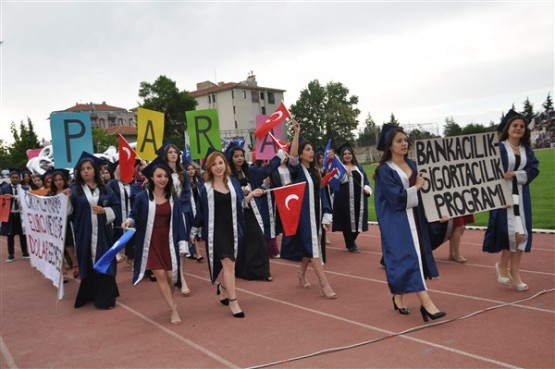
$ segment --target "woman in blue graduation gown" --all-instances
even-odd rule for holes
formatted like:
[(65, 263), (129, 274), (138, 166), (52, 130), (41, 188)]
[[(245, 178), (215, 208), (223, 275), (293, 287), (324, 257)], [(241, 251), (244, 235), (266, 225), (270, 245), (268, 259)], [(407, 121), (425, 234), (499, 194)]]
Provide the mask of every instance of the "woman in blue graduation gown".
[(137, 229), (136, 237), (135, 264), (133, 280), (134, 285), (139, 283), (144, 276), (146, 270), (150, 270), (154, 273), (161, 294), (170, 310), (170, 320), (173, 325), (181, 322), (173, 295), (173, 289), (179, 278), (180, 261), (179, 256), (179, 250), (187, 247), (187, 235), (184, 225), (179, 202), (174, 192), (171, 175), (172, 169), (162, 160), (158, 157), (142, 171), (148, 179), (147, 189), (138, 194), (135, 200), (133, 208), (128, 219), (122, 224), (122, 228), (133, 226)]
[(199, 197), (199, 203), (190, 236), (190, 240), (200, 233), (205, 241), (207, 258), (211, 281), (213, 285), (221, 273), (221, 282), (217, 283), (216, 292), (222, 305), (228, 305), (234, 317), (242, 319), (245, 315), (237, 301), (235, 282), (235, 263), (238, 247), (244, 236), (244, 227), (243, 208), (252, 200), (253, 196), (262, 196), (264, 191), (256, 188), (245, 197), (238, 181), (229, 175), (231, 171), (228, 161), (221, 152), (213, 151), (207, 157), (205, 163), (204, 183), (201, 189)]
[(342, 232), (347, 250), (354, 253), (358, 253), (359, 249), (355, 242), (360, 232), (366, 232), (368, 229), (368, 218), (367, 199), (371, 194), (371, 190), (367, 175), (362, 167), (358, 163), (353, 148), (346, 144), (338, 148), (339, 157), (346, 170), (345, 174), (340, 180), (340, 185), (339, 190), (334, 193), (333, 204), (333, 221), (332, 230)]
[(115, 258), (110, 265), (107, 274), (101, 274), (94, 270), (93, 266), (100, 258), (113, 244), (113, 224), (120, 209), (119, 197), (109, 188), (105, 186), (99, 171), (99, 159), (84, 151), (74, 169), (75, 182), (71, 187), (71, 194), (70, 199), (72, 210), (72, 219), (81, 281), (75, 303), (76, 309), (92, 301), (97, 309), (110, 309), (115, 307), (115, 301), (119, 294), (115, 278), (117, 268)]
[(530, 192), (529, 185), (539, 174), (539, 164), (530, 145), (530, 131), (525, 117), (510, 109), (498, 128), (500, 132), (500, 150), (505, 179), (512, 194), (513, 206), (505, 209), (490, 210), (488, 226), (484, 238), (483, 251), (493, 253), (501, 252), (500, 262), (496, 263), (497, 282), (504, 284), (513, 284), (517, 290), (524, 291), (528, 289), (528, 285), (522, 281), (520, 273), (520, 263), (523, 252), (530, 252), (532, 243), (532, 218)]
[(415, 162), (407, 158), (410, 144), (404, 132), (398, 127), (386, 124), (382, 129), (377, 149), (384, 151), (375, 173), (375, 204), (381, 235), (383, 256), (388, 284), (391, 291), (394, 309), (405, 315), (410, 313), (404, 302), (404, 295), (410, 293), (416, 293), (421, 303), (420, 311), (424, 320), (441, 318), (446, 315), (435, 306), (427, 292), (425, 279), (437, 277), (438, 273), (433, 256), (424, 211), (420, 197), (419, 192), (425, 181), (423, 177), (418, 174)]
[(311, 143), (306, 141), (299, 145), (300, 127), (297, 121), (293, 122), (294, 134), (289, 157), (289, 166), (293, 183), (306, 182), (297, 232), (294, 236), (284, 236), (280, 258), (289, 260), (302, 261), (298, 273), (299, 284), (304, 288), (310, 288), (311, 285), (306, 276), (307, 267), (310, 263), (318, 278), (321, 295), (329, 299), (336, 299), (337, 295), (330, 286), (324, 271), (321, 256), (321, 232), (324, 212), (331, 218), (331, 208), (325, 200), (324, 189), (320, 172), (316, 165), (314, 152)]

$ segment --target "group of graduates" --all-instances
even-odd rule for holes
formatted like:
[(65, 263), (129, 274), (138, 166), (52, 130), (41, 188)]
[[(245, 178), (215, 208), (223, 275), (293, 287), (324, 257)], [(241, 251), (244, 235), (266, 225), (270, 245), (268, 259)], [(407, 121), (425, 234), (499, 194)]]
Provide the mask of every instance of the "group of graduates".
[[(170, 311), (170, 322), (178, 325), (181, 321), (173, 293), (176, 286), (185, 296), (190, 294), (182, 269), (185, 258), (203, 261), (198, 249), (198, 240), (204, 240), (209, 274), (220, 303), (229, 307), (234, 318), (246, 317), (237, 299), (235, 278), (272, 281), (269, 259), (273, 257), (300, 262), (297, 276), (300, 287), (311, 288), (307, 272), (309, 264), (316, 275), (321, 295), (328, 299), (338, 298), (324, 273), (326, 240), (325, 231), (342, 232), (347, 251), (358, 253), (357, 236), (368, 229), (367, 200), (372, 194), (367, 175), (356, 159), (353, 148), (347, 144), (330, 151), (330, 155), (337, 155), (346, 172), (338, 180), (340, 185), (332, 191), (323, 181), (329, 160), (315, 150), (309, 141), (299, 141), (301, 126), (292, 120), (294, 134), (287, 154), (281, 148), (271, 160), (247, 164), (243, 148), (232, 144), (223, 152), (210, 149), (203, 163), (203, 173), (195, 163), (181, 163), (181, 153), (176, 145), (167, 142), (158, 150), (156, 159), (148, 163), (138, 160), (132, 182), (121, 181), (117, 164), (107, 168), (94, 155), (84, 152), (76, 164), (71, 185), (66, 169), (52, 169), (47, 195), (66, 194), (70, 198), (68, 211), (70, 223), (66, 237), (66, 257), (81, 280), (75, 303), (76, 308), (92, 301), (98, 309), (112, 309), (119, 294), (116, 282), (117, 260), (113, 260), (107, 273), (99, 273), (92, 266), (128, 228), (135, 227), (136, 233), (125, 249), (126, 258), (133, 261), (133, 283), (137, 285), (146, 275), (156, 281), (163, 299)], [(415, 162), (408, 158), (410, 143), (402, 128), (385, 124), (382, 129), (378, 145), (383, 155), (373, 176), (375, 183), (374, 198), (381, 236), (383, 260), (394, 309), (405, 315), (411, 313), (403, 297), (414, 292), (420, 300), (420, 312), (425, 321), (442, 317), (447, 313), (438, 309), (428, 295), (425, 280), (439, 276), (433, 256), (434, 232), (426, 220), (419, 192), (425, 180), (417, 171)], [(505, 177), (513, 192), (513, 207), (491, 211), (483, 249), (488, 252), (502, 252), (501, 260), (496, 265), (498, 283), (515, 285), (518, 290), (528, 289), (519, 274), (521, 254), (530, 250), (532, 240), (529, 184), (538, 174), (538, 163), (530, 147), (530, 134), (525, 117), (510, 111), (500, 125), (501, 151)], [(277, 245), (278, 236), (283, 230), (271, 188), (305, 182), (297, 232), (291, 236), (281, 235), (281, 247)], [(2, 234), (8, 235), (9, 261), (14, 259), (13, 235), (20, 234), (23, 256), (28, 257), (25, 240), (21, 235), (21, 219), (15, 216), (2, 225)], [(13, 170), (10, 174), (11, 185), (2, 185), (2, 194), (13, 194), (29, 188), (19, 183), (20, 173)], [(114, 178), (101, 176), (104, 169), (109, 169)], [(19, 221), (19, 232), (13, 228)]]

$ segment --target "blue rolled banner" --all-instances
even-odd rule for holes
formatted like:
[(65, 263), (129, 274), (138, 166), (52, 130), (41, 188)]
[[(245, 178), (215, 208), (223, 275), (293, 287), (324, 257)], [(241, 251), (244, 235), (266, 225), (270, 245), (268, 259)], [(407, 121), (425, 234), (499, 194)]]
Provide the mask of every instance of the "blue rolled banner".
[(123, 249), (127, 243), (132, 237), (136, 230), (135, 228), (127, 228), (123, 234), (106, 253), (103, 254), (99, 260), (95, 263), (94, 268), (98, 273), (106, 274), (113, 260), (119, 251)]

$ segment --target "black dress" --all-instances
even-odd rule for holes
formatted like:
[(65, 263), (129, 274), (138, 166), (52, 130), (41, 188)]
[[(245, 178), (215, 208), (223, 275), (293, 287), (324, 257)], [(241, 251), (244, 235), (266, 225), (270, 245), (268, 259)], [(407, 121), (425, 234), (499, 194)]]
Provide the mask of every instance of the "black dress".
[[(262, 230), (257, 220), (253, 211), (250, 206), (244, 210), (245, 232), (243, 240), (239, 245), (238, 250), (238, 254), (235, 269), (236, 277), (248, 280), (271, 280), (269, 258), (266, 247), (266, 241)], [(248, 185), (247, 178), (238, 178), (242, 187)]]
[(232, 211), (231, 200), (231, 193), (222, 193), (214, 190), (214, 229), (218, 231), (214, 231), (214, 263), (221, 263), (220, 261), (225, 258), (228, 258), (235, 262), (234, 249), (234, 235)]

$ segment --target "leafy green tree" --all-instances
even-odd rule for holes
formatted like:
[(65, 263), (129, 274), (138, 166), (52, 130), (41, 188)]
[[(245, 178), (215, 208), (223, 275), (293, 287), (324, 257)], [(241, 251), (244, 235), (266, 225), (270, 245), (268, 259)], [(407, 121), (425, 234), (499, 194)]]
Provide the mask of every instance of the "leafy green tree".
[(108, 135), (104, 129), (98, 128), (92, 128), (93, 149), (95, 153), (101, 153), (107, 150), (111, 146), (118, 147), (118, 137), (114, 135)]
[(30, 118), (27, 118), (27, 122), (25, 124), (22, 120), (19, 125), (19, 131), (16, 127), (15, 123), (13, 121), (10, 128), (14, 141), (14, 142), (11, 146), (7, 147), (7, 150), (10, 154), (5, 166), (20, 168), (24, 168), (26, 165), (28, 160), (27, 155), (27, 150), (32, 149), (39, 148), (40, 144), (32, 122)]
[(545, 112), (548, 112), (553, 110), (553, 102), (551, 97), (551, 93), (548, 93), (546, 100), (542, 105), (542, 108), (543, 106)]
[(471, 123), (462, 128), (462, 130), (461, 134), (465, 135), (469, 134), (484, 133), (489, 131), (488, 127), (484, 127), (482, 124), (476, 123)]
[(391, 113), (390, 119), (391, 120), (387, 123), (395, 126), (400, 126), (400, 122), (396, 119), (393, 113)]
[(444, 137), (448, 137), (460, 135), (462, 134), (462, 130), (460, 126), (456, 123), (453, 117), (450, 117), (445, 119), (444, 133)]
[(523, 110), (521, 113), (527, 118), (529, 122), (533, 119), (535, 115), (533, 107), (533, 105), (530, 101), (528, 97), (527, 97), (523, 104)]
[(5, 142), (3, 141), (5, 140), (0, 139), (0, 162), (2, 167), (0, 169), (7, 169), (10, 161), (9, 148)]
[(360, 112), (355, 106), (358, 102), (358, 97), (354, 95), (349, 95), (349, 89), (342, 84), (337, 82), (329, 82), (326, 86), (322, 86), (318, 80), (309, 81), (307, 88), (303, 89), (300, 94), (299, 99), (291, 106), (290, 111), (301, 126), (301, 136), (306, 140), (310, 140), (315, 147), (326, 145), (328, 139), (332, 139), (332, 141), (335, 145), (339, 145), (346, 141), (353, 142), (354, 138), (354, 132), (358, 124), (357, 117)]
[(429, 139), (433, 138), (437, 138), (438, 136), (432, 133), (427, 131), (428, 130), (413, 129), (408, 133), (408, 137), (410, 142), (414, 142), (417, 140)]
[(161, 74), (153, 83), (143, 82), (140, 83), (139, 95), (143, 100), (141, 107), (165, 113), (165, 140), (171, 140), (179, 147), (184, 147), (184, 133), (187, 127), (185, 117), (185, 112), (195, 110), (197, 103), (193, 96), (185, 90), (181, 91), (176, 87), (176, 82)]
[(379, 129), (369, 113), (365, 121), (365, 125), (362, 131), (359, 132), (358, 143), (359, 146), (372, 146), (377, 144), (377, 139), (379, 136)]

